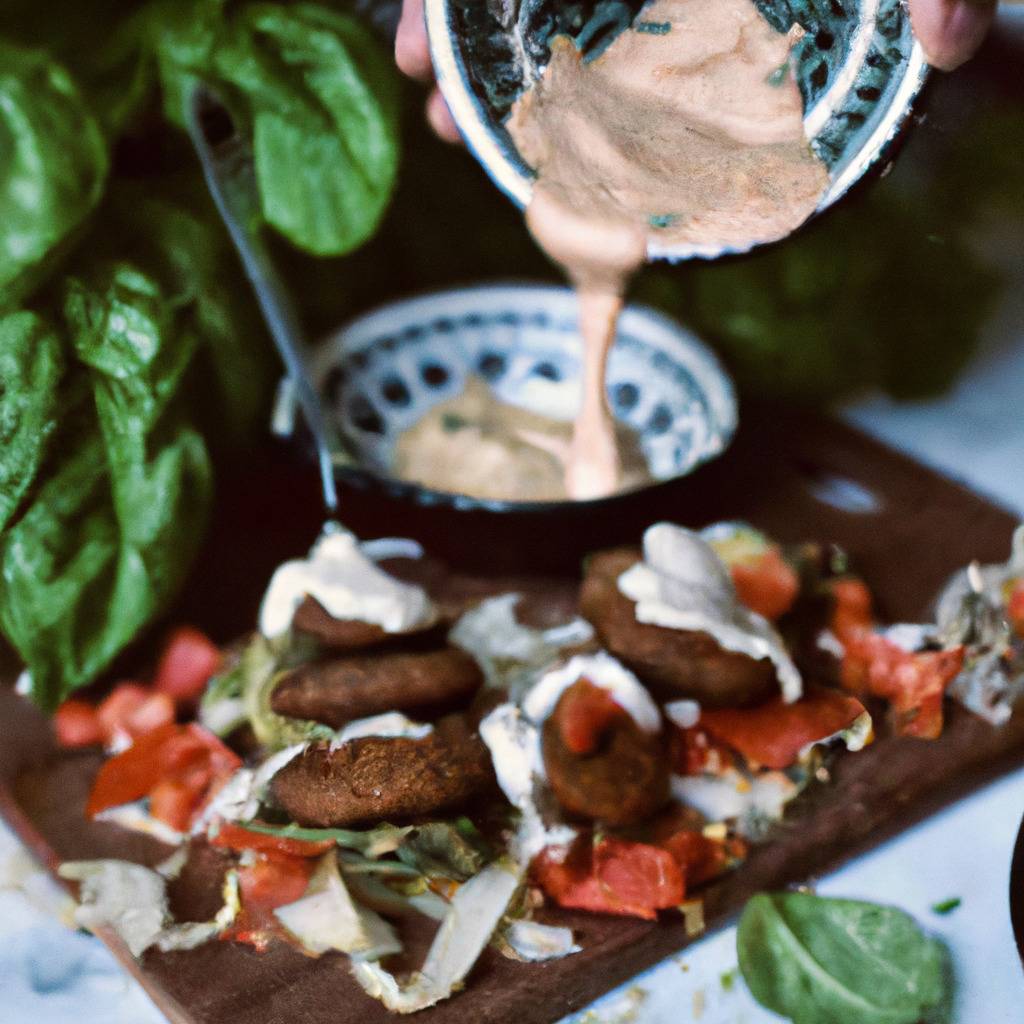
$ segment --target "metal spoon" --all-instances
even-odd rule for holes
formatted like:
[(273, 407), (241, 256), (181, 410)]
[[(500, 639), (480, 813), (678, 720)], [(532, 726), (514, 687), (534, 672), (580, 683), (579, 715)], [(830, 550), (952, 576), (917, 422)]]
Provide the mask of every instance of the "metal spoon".
[(201, 83), (194, 87), (188, 109), (188, 130), (202, 166), (206, 183), (245, 269), (316, 446), (325, 507), (333, 514), (339, 506), (333, 465), (352, 462), (339, 437), (325, 417), (312, 377), (307, 346), (297, 317), (283, 285), (274, 268), (262, 236), (262, 218), (260, 212), (251, 143), (238, 132), (228, 109), (208, 86)]

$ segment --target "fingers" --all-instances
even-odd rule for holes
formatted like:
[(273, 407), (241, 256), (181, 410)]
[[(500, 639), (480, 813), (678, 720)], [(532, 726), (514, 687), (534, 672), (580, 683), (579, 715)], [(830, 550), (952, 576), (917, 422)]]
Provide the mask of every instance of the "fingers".
[(422, 0), (404, 0), (402, 13), (397, 32), (395, 47), (396, 62), (400, 70), (410, 77), (426, 81), (432, 77), (432, 69)]
[(428, 121), (435, 133), (443, 140), (448, 142), (457, 143), (461, 141), (461, 137), (455, 122), (443, 97), (436, 88), (428, 99), (426, 112)]
[(913, 30), (921, 42), (930, 63), (941, 70), (953, 70), (971, 57), (981, 45), (994, 17), (997, 0), (909, 0)]

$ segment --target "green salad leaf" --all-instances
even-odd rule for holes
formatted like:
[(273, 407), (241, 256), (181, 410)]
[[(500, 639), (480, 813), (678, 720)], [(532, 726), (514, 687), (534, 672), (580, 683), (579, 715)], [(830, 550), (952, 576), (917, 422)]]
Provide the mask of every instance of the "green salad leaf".
[(95, 208), (101, 197), (108, 170), (107, 148), (100, 127), (68, 72), (43, 52), (25, 48), (0, 40), (0, 310), (13, 308), (45, 278), (54, 261)]
[(211, 470), (205, 442), (189, 424), (176, 392), (196, 339), (177, 322), (182, 311), (149, 275), (129, 264), (110, 264), (68, 282), (65, 309), (68, 333), (87, 396), (67, 418), (54, 442), (54, 462), (23, 514), (0, 539), (0, 625), (30, 669), (33, 697), (44, 708), (52, 708), (73, 689), (92, 680), (176, 593), (200, 541), (211, 498)]
[(751, 898), (742, 915), (737, 936), (738, 967), (757, 1002), (799, 1024), (915, 1024), (946, 999), (945, 952), (941, 944), (927, 936), (910, 916), (895, 908), (851, 900), (825, 898), (806, 893), (764, 893)]
[(343, 255), (373, 235), (390, 200), (398, 169), (397, 88), (393, 67), (368, 29), (351, 17), (314, 5), (253, 4), (230, 13), (208, 0), (191, 6), (178, 18), (175, 29), (163, 28), (156, 41), (167, 114), (181, 125), (193, 84), (200, 80), (220, 89), (243, 130), (251, 133), (261, 208), (266, 221), (300, 249), (317, 256)]
[(23, 311), (0, 317), (0, 458), (0, 532), (4, 528), (37, 475), (49, 439), (56, 427), (59, 410), (58, 387), (64, 367), (62, 342), (55, 328), (35, 313)]

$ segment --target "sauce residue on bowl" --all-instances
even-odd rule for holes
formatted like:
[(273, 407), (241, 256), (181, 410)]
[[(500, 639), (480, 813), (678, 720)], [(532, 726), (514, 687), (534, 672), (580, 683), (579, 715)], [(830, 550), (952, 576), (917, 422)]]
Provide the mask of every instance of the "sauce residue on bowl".
[(790, 64), (790, 52), (803, 30), (795, 25), (787, 35), (775, 31), (750, 0), (657, 0), (598, 58), (587, 62), (565, 36), (552, 39), (551, 60), (543, 75), (517, 100), (506, 126), (524, 158), (538, 174), (526, 220), (537, 242), (566, 272), (580, 296), (580, 330), (585, 347), (582, 403), (573, 432), (565, 472), (565, 494), (576, 500), (602, 497), (619, 489), (623, 466), (605, 393), (606, 366), (628, 282), (646, 259), (649, 242), (741, 249), (787, 236), (815, 211), (828, 186), (828, 171), (812, 150), (804, 132), (802, 99)]

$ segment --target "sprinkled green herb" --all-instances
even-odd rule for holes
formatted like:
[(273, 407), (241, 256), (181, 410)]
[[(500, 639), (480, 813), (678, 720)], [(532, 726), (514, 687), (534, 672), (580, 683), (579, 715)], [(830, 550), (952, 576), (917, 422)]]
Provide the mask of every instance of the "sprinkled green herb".
[(671, 22), (638, 21), (635, 26), (636, 31), (649, 34), (658, 35), (666, 35), (671, 31), (672, 27)]
[(941, 915), (948, 915), (960, 907), (962, 902), (961, 898), (957, 897), (954, 897), (938, 902), (932, 905), (931, 910), (935, 913)]
[(767, 80), (769, 85), (776, 87), (781, 86), (786, 79), (790, 67), (788, 59), (770, 74)]
[(462, 417), (456, 414), (450, 413), (445, 413), (442, 418), (442, 429), (448, 433), (454, 433), (465, 428), (468, 422)]
[(723, 972), (720, 976), (720, 984), (723, 991), (730, 992), (734, 989), (738, 968), (733, 968)]
[(677, 214), (662, 214), (658, 215), (651, 215), (649, 218), (649, 225), (655, 229), (665, 229), (671, 227), (677, 222), (679, 218)]

